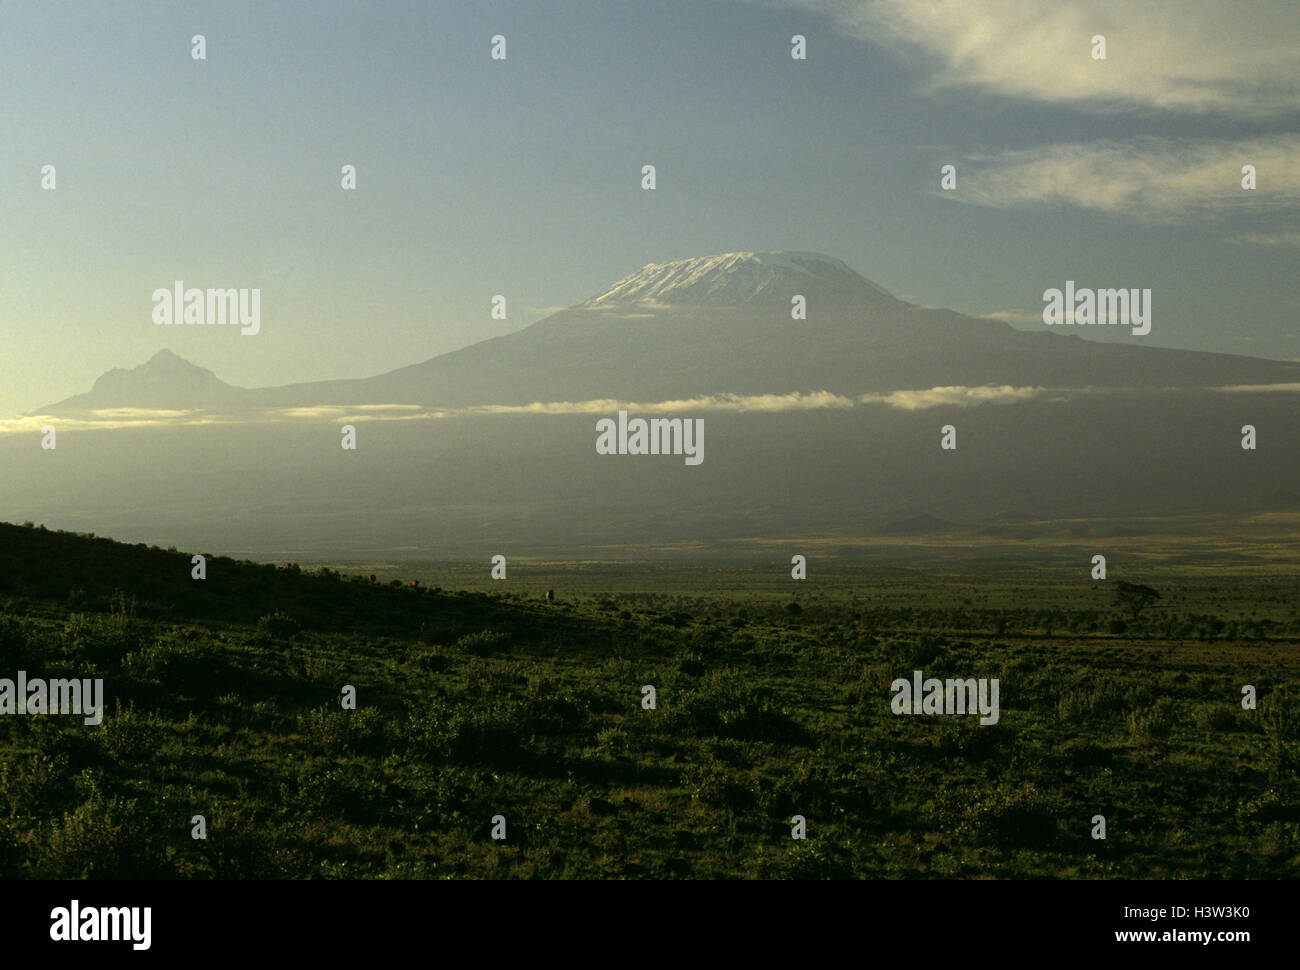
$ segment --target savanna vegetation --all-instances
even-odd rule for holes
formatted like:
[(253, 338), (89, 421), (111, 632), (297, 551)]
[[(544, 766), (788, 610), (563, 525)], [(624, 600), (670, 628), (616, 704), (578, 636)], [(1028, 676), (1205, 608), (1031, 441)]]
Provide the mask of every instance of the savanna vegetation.
[[(400, 577), (208, 558), (206, 580), (192, 580), (190, 554), (29, 527), (0, 525), (0, 676), (104, 678), (104, 723), (87, 727), (78, 716), (0, 715), (0, 872), (9, 878), (575, 878), (1292, 877), (1300, 874), (1300, 586), (1295, 572), (1134, 574), (1124, 580), (1159, 596), (1088, 580), (1086, 568), (1013, 582), (962, 571), (820, 569), (798, 584), (778, 557), (757, 584), (746, 567), (712, 564), (671, 582), (615, 582), (619, 569), (590, 564), (531, 577), (517, 566), (488, 592), (439, 588), (437, 569)], [(894, 716), (889, 684), (919, 668), (933, 677), (999, 678), (1001, 714), (996, 726), (968, 716)], [(791, 839), (792, 816), (806, 817), (807, 839)], [(1257, 709), (1242, 709), (1242, 686), (1257, 689)], [(191, 838), (193, 815), (205, 816), (207, 839)], [(1107, 838), (1092, 839), (1093, 815), (1106, 816)], [(356, 710), (340, 706), (344, 685), (356, 688)], [(656, 708), (642, 709), (643, 685), (655, 686)], [(496, 815), (506, 818), (506, 839), (490, 837)]]

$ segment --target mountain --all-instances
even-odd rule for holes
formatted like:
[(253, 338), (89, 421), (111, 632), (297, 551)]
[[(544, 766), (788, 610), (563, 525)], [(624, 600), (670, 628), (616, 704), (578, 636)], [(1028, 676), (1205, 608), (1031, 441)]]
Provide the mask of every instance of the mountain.
[[(411, 404), (438, 407), (607, 399), (647, 402), (717, 394), (766, 395), (824, 390), (846, 395), (986, 384), (1059, 388), (1195, 387), (1300, 382), (1300, 363), (1151, 347), (1135, 337), (1131, 344), (1087, 341), (1070, 332), (1018, 331), (1003, 322), (913, 305), (896, 299), (835, 258), (811, 252), (735, 253), (650, 264), (587, 300), (513, 333), (370, 378), (314, 382), (255, 389), (236, 388), (164, 351), (140, 369), (109, 372), (88, 392), (41, 409), (48, 414), (109, 407), (236, 408), (298, 408), (325, 405)], [(805, 296), (807, 319), (792, 319), (791, 300), (796, 295)]]
[(863, 278), (840, 260), (821, 254), (808, 252), (783, 252), (769, 253), (739, 252), (650, 264), (614, 284), (604, 292), (580, 304), (585, 309), (629, 308), (644, 303), (678, 306), (728, 306), (775, 305), (789, 309), (793, 295), (799, 294), (818, 303), (872, 307), (898, 302), (883, 289)]
[(121, 408), (169, 409), (216, 408), (238, 405), (243, 398), (243, 389), (223, 382), (211, 371), (185, 360), (169, 350), (163, 348), (143, 364), (131, 369), (114, 368), (97, 379), (89, 392), (69, 398), (50, 408), (44, 409), (46, 413), (83, 410)]
[[(1061, 535), (1118, 537), (1124, 520), (1141, 518), (1139, 529), (1198, 536), (1207, 517), (1273, 515), (1283, 533), (1300, 503), (1294, 468), (1300, 442), (1292, 385), (1300, 384), (1300, 364), (1151, 347), (1141, 338), (1099, 343), (1057, 331), (1021, 332), (1003, 323), (899, 301), (831, 257), (803, 252), (731, 254), (650, 264), (588, 299), (511, 334), (366, 379), (240, 389), (164, 351), (139, 368), (108, 373), (88, 392), (42, 410), (55, 416), (102, 408), (209, 408), (224, 419), (183, 428), (153, 423), (91, 432), (70, 422), (54, 450), (33, 449), (31, 435), (0, 435), (0, 505), (12, 519), (248, 554), (426, 558), (589, 551), (777, 541), (884, 539), (896, 550), (921, 535), (948, 546), (982, 532), (1020, 542)], [(596, 422), (621, 407), (647, 416), (676, 415), (704, 422), (704, 460), (692, 468), (678, 456), (598, 454)], [(340, 423), (314, 407), (407, 404), (398, 421), (382, 410), (346, 412), (359, 437), (356, 451), (340, 449)], [(834, 394), (830, 406), (806, 407), (782, 395)], [(1258, 449), (1241, 447), (1245, 424), (1258, 429)], [(940, 448), (941, 428), (955, 427), (956, 449)], [(790, 315), (795, 294), (807, 299), (807, 319)], [(304, 408), (266, 421), (257, 409)], [(471, 406), (553, 404), (515, 411)]]

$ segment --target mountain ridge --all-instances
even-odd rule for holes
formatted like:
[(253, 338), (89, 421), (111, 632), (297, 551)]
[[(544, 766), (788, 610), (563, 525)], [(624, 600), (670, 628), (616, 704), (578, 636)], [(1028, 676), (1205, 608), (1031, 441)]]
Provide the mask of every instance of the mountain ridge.
[(179, 409), (226, 406), (237, 403), (243, 389), (223, 381), (212, 371), (183, 358), (167, 348), (158, 351), (145, 362), (133, 368), (113, 368), (98, 377), (89, 391), (69, 398), (50, 407), (58, 409), (108, 409), (112, 408)]
[[(1130, 344), (1082, 339), (1077, 332), (1019, 331), (1004, 322), (899, 301), (836, 258), (808, 251), (738, 252), (648, 264), (592, 297), (516, 331), (370, 377), (306, 382), (258, 388), (240, 388), (166, 350), (137, 368), (109, 370), (87, 391), (30, 413), (49, 414), (119, 408), (194, 409), (262, 409), (393, 404), (452, 407), (611, 399), (646, 401), (686, 399), (717, 394), (785, 394), (818, 390), (854, 395), (955, 386), (1011, 385), (1062, 388), (1125, 388), (1192, 387), (1300, 382), (1300, 363), (1154, 347), (1137, 340)], [(791, 313), (794, 295), (806, 297), (806, 319)]]
[(806, 251), (736, 252), (650, 263), (577, 306), (588, 308), (619, 307), (648, 302), (664, 305), (744, 306), (757, 303), (789, 306), (796, 293), (809, 298), (809, 289), (824, 299), (846, 302), (856, 299), (866, 302), (897, 301), (887, 291), (861, 276), (842, 261), (821, 253)]

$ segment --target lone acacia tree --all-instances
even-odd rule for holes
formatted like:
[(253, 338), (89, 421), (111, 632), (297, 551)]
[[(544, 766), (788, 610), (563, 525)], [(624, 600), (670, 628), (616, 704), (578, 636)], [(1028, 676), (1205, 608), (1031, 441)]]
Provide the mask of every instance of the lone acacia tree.
[(1142, 610), (1146, 608), (1160, 598), (1159, 592), (1148, 586), (1130, 583), (1120, 580), (1117, 584), (1117, 598), (1120, 604), (1131, 612), (1133, 620), (1137, 620)]

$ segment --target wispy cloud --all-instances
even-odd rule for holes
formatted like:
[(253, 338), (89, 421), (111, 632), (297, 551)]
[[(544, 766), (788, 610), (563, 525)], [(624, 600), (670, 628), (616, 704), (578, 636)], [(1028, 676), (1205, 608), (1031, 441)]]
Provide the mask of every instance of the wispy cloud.
[(1227, 242), (1242, 245), (1253, 245), (1275, 247), (1300, 247), (1300, 231), (1281, 231), (1279, 232), (1252, 232), (1228, 238)]
[(1254, 393), (1265, 392), (1300, 393), (1300, 383), (1283, 383), (1281, 384), (1259, 385), (1238, 385), (1222, 386), (1212, 389), (1218, 391), (1232, 393)]
[(290, 419), (302, 418), (311, 419), (338, 419), (353, 415), (360, 419), (366, 418), (401, 417), (417, 413), (424, 409), (419, 405), (401, 404), (379, 404), (375, 405), (325, 405), (308, 407), (277, 409), (265, 413), (279, 414)]
[(35, 414), (0, 420), (0, 434), (7, 433), (41, 432), (44, 427), (53, 426), (59, 430), (78, 430), (118, 428), (174, 426), (179, 427), (232, 423), (232, 420), (201, 410), (174, 410), (127, 408), (94, 410), (59, 416)]
[(851, 408), (864, 405), (882, 404), (904, 410), (945, 405), (970, 406), (1027, 399), (1042, 391), (1038, 388), (953, 386), (854, 396), (836, 394), (825, 390), (757, 395), (718, 394), (641, 403), (615, 399), (539, 402), (517, 405), (489, 404), (455, 408), (429, 408), (410, 404), (334, 405), (227, 412), (115, 409), (52, 415), (36, 414), (0, 421), (0, 434), (38, 432), (46, 425), (75, 430), (237, 424), (434, 420), (477, 416), (609, 414), (621, 409), (631, 412), (666, 414), (692, 411), (783, 412)]
[[(1294, 115), (1300, 102), (1300, 23), (1293, 0), (1258, 0), (1247, 5), (1159, 0), (978, 0), (757, 0), (766, 4), (828, 15), (843, 33), (913, 54), (913, 64), (929, 71), (930, 90), (964, 87), (1037, 102), (1067, 102), (1101, 110), (1156, 109), (1189, 113), (1213, 112), (1248, 118)], [(1093, 60), (1090, 39), (1099, 33), (1106, 38), (1107, 59)]]
[(998, 320), (1011, 324), (1020, 324), (1024, 325), (1043, 324), (1043, 310), (1026, 310), (1014, 309), (1009, 310), (972, 314), (974, 316)]
[(563, 306), (559, 305), (547, 306), (526, 305), (520, 308), (524, 316), (531, 316), (544, 317), (552, 315), (571, 308), (571, 306)]
[[(1000, 385), (966, 386), (953, 385), (846, 396), (825, 390), (759, 395), (718, 394), (650, 402), (603, 399), (580, 401), (533, 402), (520, 405), (489, 404), (455, 408), (428, 408), (410, 404), (338, 405), (224, 412), (111, 409), (67, 415), (32, 415), (0, 421), (0, 434), (39, 433), (44, 426), (53, 425), (59, 430), (104, 430), (120, 428), (287, 423), (295, 424), (441, 420), (466, 417), (609, 415), (621, 409), (634, 414), (665, 414), (709, 411), (743, 413), (781, 413), (822, 410), (844, 410), (867, 406), (883, 406), (907, 412), (939, 407), (975, 407), (992, 404), (1012, 404), (1057, 395), (1111, 394), (1144, 389), (1074, 387), (1070, 388)], [(1205, 390), (1228, 392), (1300, 392), (1300, 383), (1209, 387)]]
[(1018, 387), (1003, 385), (999, 386), (946, 386), (920, 390), (897, 391), (882, 395), (864, 395), (858, 399), (863, 403), (883, 403), (894, 408), (910, 411), (942, 406), (953, 406), (966, 407), (994, 403), (1013, 403), (1030, 399), (1041, 395), (1046, 389), (1039, 387)]
[[(1235, 142), (1193, 142), (1143, 138), (1127, 143), (1056, 144), (972, 159), (968, 166), (959, 165), (958, 190), (937, 193), (948, 200), (995, 207), (1062, 205), (1157, 220), (1170, 220), (1190, 216), (1218, 215), (1264, 205), (1271, 211), (1300, 207), (1300, 135), (1280, 135)], [(1241, 168), (1248, 163), (1257, 169), (1258, 189), (1243, 190)]]

